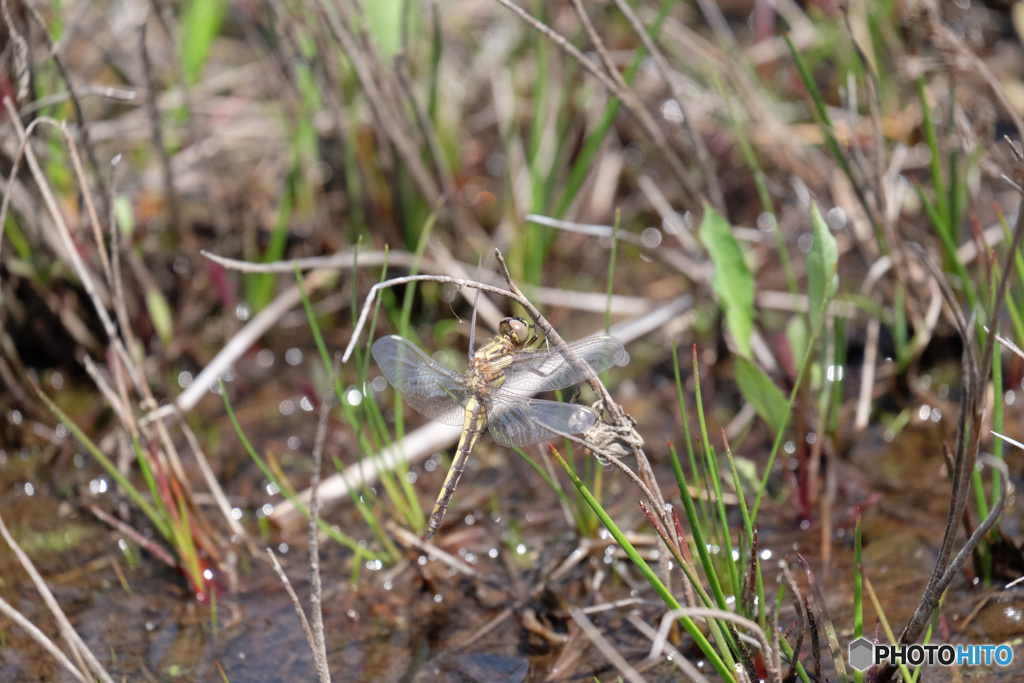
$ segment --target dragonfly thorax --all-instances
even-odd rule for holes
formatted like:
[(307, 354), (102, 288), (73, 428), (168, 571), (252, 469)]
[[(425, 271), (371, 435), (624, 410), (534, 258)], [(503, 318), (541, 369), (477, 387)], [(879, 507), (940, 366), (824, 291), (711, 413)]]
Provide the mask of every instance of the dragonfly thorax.
[(515, 355), (524, 349), (524, 342), (530, 340), (529, 329), (525, 323), (519, 319), (505, 318), (499, 328), (501, 334), (493, 338), (486, 344), (478, 349), (470, 359), (469, 366), (465, 381), (467, 388), (472, 392), (486, 397), (503, 385), (506, 373), (513, 362)]

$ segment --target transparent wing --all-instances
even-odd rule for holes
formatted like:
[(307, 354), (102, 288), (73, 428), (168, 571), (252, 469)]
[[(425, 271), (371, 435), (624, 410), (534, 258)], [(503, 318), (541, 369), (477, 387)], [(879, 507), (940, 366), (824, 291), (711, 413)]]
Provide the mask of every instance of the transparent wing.
[(596, 422), (596, 415), (591, 409), (584, 406), (536, 399), (500, 393), (493, 397), (488, 409), (488, 428), (496, 442), (505, 447), (520, 447), (540, 442), (560, 438), (555, 431), (572, 434), (584, 432)]
[[(577, 340), (556, 348), (518, 353), (505, 378), (502, 389), (525, 392), (534, 392), (556, 390), (579, 384), (615, 365), (626, 365), (629, 357), (620, 340), (609, 336), (596, 336)], [(572, 357), (578, 358), (579, 363), (571, 362)]]
[(464, 377), (453, 370), (433, 360), (411, 342), (399, 336), (393, 335), (378, 339), (373, 345), (371, 352), (383, 374), (409, 405), (422, 414), (436, 421), (453, 426), (462, 426), (464, 421), (464, 406), (470, 395), (464, 384)]

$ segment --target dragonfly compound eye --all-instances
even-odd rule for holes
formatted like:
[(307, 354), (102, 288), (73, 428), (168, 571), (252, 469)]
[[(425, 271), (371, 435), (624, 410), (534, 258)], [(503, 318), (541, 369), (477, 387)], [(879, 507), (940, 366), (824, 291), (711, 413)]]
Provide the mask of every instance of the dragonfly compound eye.
[(530, 338), (530, 329), (524, 321), (518, 318), (507, 318), (509, 334), (515, 342), (520, 345), (526, 344)]

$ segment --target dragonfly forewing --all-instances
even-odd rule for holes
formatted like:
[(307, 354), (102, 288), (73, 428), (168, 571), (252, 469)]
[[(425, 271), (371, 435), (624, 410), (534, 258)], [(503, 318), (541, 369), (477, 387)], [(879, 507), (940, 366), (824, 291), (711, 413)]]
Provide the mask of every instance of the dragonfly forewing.
[(380, 369), (391, 384), (415, 410), (436, 421), (453, 426), (462, 426), (464, 419), (464, 406), (472, 393), (466, 388), (464, 376), (433, 360), (415, 345), (400, 336), (392, 335), (378, 339), (373, 345), (371, 352)]
[(607, 336), (597, 336), (577, 340), (555, 348), (521, 353), (514, 360), (506, 376), (502, 388), (524, 392), (534, 392), (558, 390), (579, 384), (607, 370), (615, 365), (625, 365), (630, 359), (620, 340)]

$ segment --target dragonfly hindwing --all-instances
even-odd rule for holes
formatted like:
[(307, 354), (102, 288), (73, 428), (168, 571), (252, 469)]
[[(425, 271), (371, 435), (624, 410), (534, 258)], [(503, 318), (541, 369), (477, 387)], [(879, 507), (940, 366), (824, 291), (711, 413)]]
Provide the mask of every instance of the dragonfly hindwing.
[(589, 407), (517, 396), (513, 400), (504, 392), (500, 392), (492, 399), (488, 417), (488, 428), (496, 442), (507, 447), (521, 447), (544, 441), (560, 438), (560, 433), (574, 434), (584, 432), (596, 422), (596, 415)]

